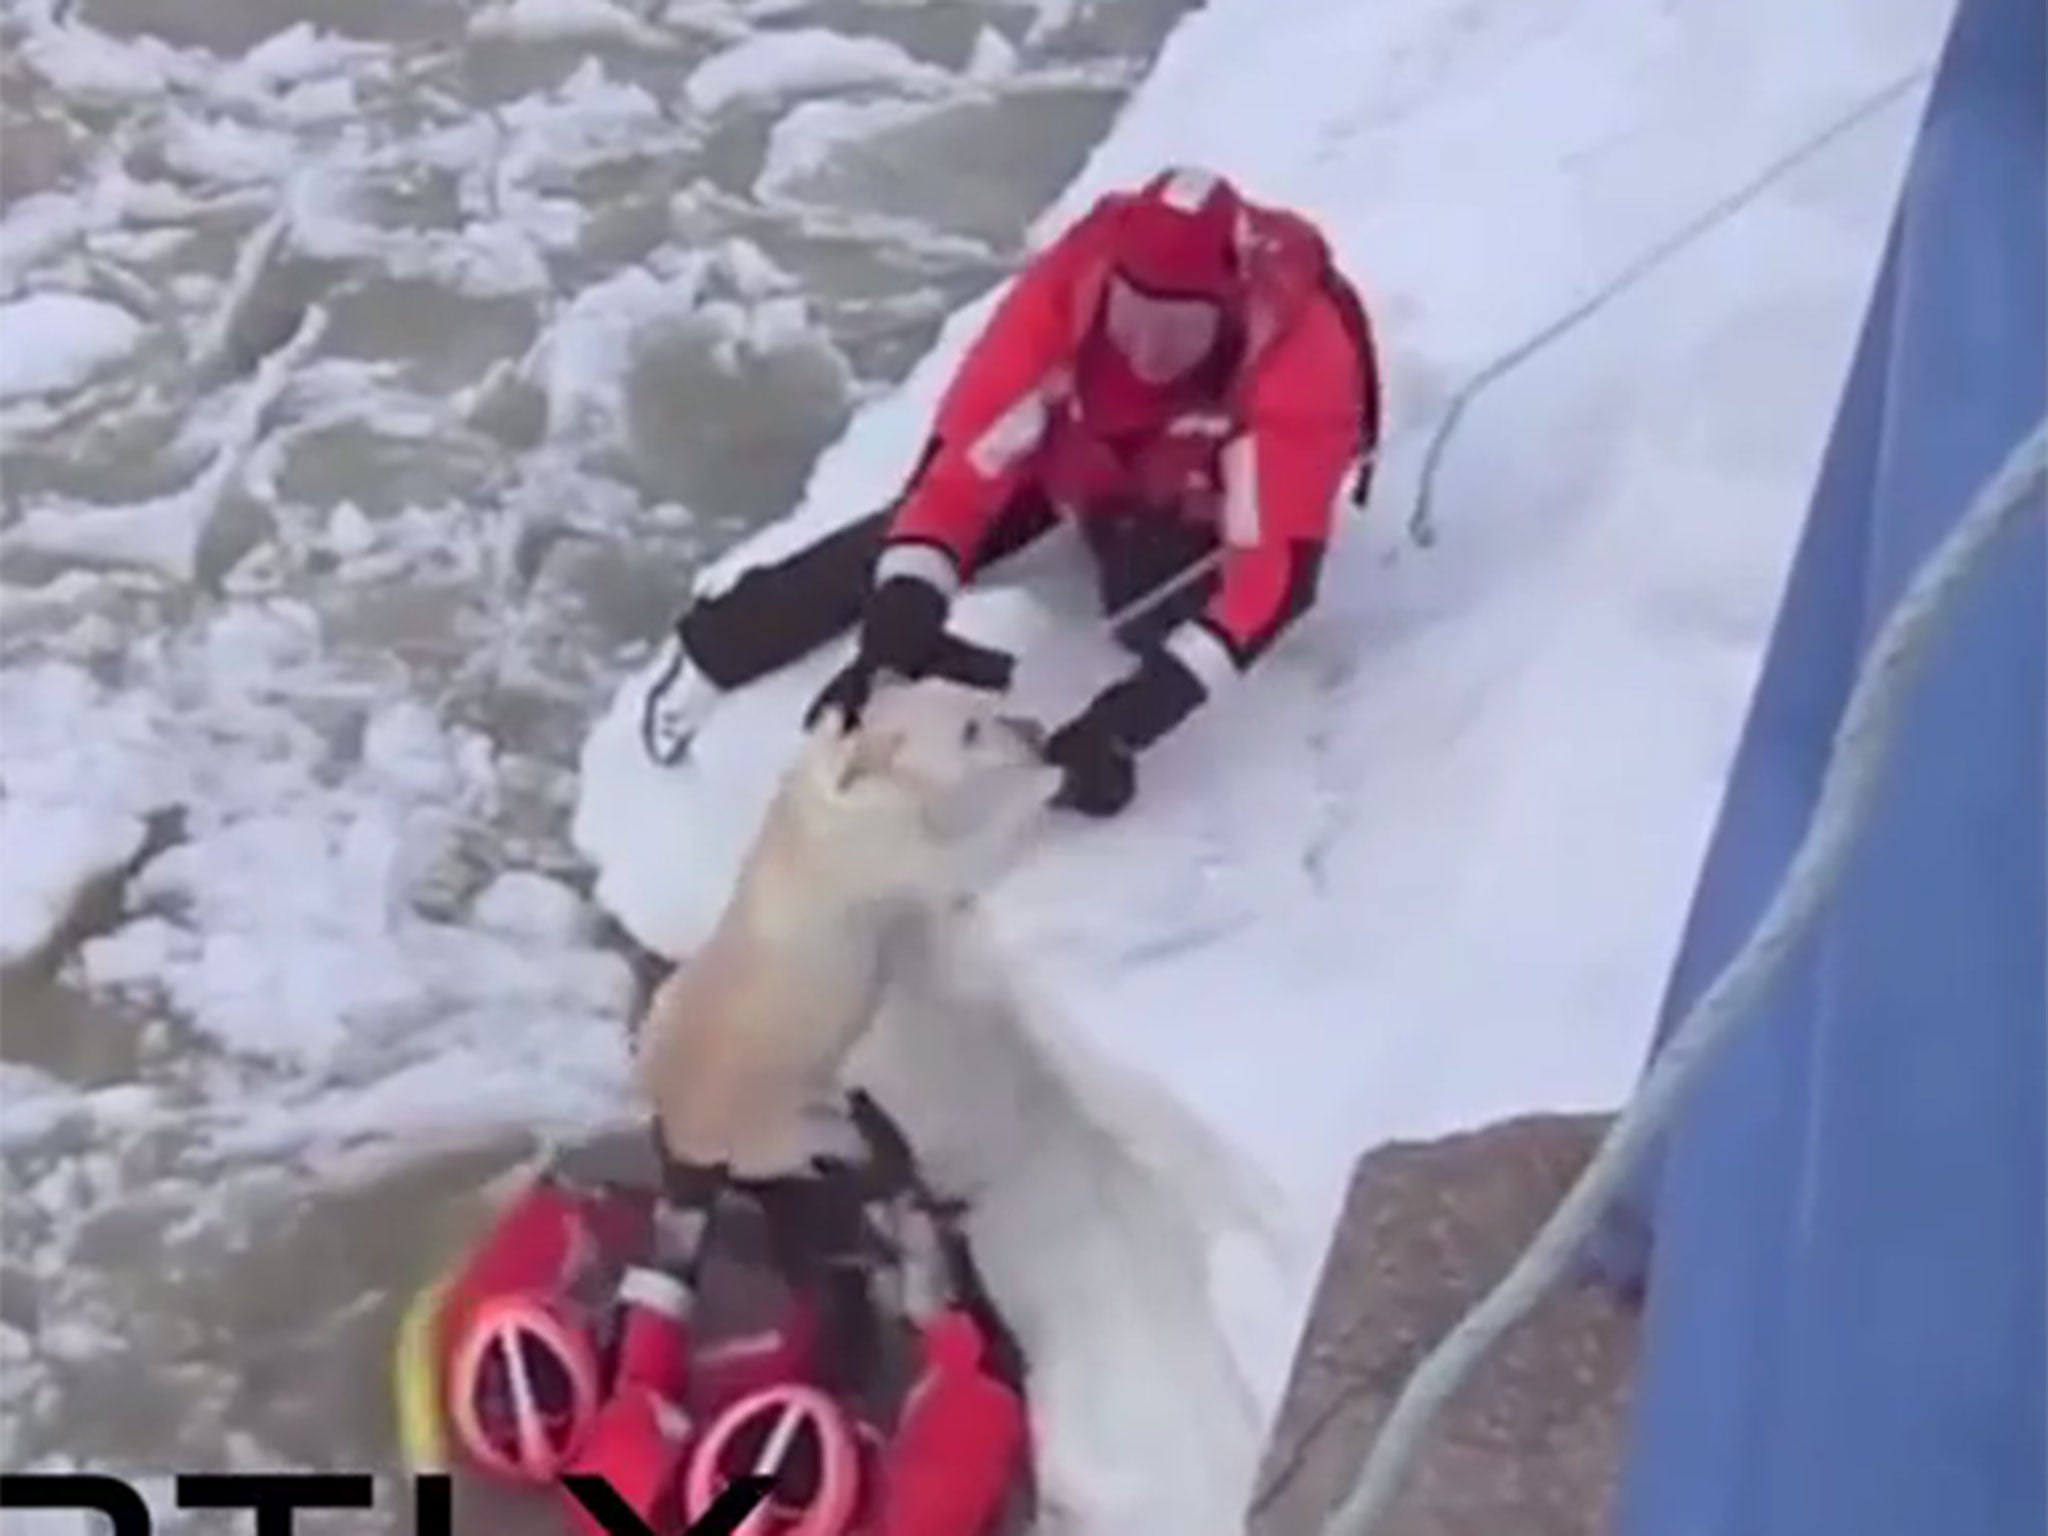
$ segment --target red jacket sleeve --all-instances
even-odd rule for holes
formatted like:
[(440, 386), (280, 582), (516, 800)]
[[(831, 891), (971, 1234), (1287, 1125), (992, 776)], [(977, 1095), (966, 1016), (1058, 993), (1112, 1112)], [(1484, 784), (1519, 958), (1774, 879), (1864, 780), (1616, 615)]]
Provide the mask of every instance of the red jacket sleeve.
[(979, 337), (969, 348), (938, 407), (927, 458), (891, 522), (876, 575), (881, 580), (896, 565), (949, 588), (971, 575), (983, 538), (1008, 501), (1047, 428), (1051, 393), (1070, 359), (1078, 278), (1098, 237), (1101, 208), (1084, 217), (1021, 271)]
[(1209, 692), (1250, 665), (1313, 600), (1314, 586), (1346, 475), (1360, 447), (1360, 375), (1347, 330), (1329, 300), (1318, 296), (1259, 364), (1248, 386), (1243, 431), (1223, 449), (1223, 549), (1217, 591), (1202, 614), (1170, 635), (1168, 645)]

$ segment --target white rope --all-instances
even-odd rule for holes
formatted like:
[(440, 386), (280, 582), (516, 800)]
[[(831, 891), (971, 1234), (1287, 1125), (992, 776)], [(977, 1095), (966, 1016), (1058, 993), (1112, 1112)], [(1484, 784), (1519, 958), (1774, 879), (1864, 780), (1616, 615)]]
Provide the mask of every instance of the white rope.
[(1453, 395), (1427, 450), (1408, 531), (1417, 546), (1428, 547), (1436, 541), (1432, 499), (1442, 456), (1468, 405), (1484, 389), (1588, 319), (1634, 285), (1747, 207), (1779, 180), (1909, 91), (1931, 73), (1931, 66), (1918, 67), (1871, 94), (1773, 161), (1752, 179), (1702, 210), (1694, 219), (1639, 256), (1572, 307), (1482, 368)]
[(1384, 1422), (1355, 1484), (1323, 1528), (1323, 1536), (1367, 1536), (1390, 1507), (1433, 1419), (1491, 1346), (1532, 1309), (1566, 1270), (1604, 1212), (1694, 1084), (1756, 1007), (1829, 901), (1866, 820), (1913, 676), (1937, 633), (1998, 538), (2042, 505), (2040, 493), (2048, 476), (2048, 420), (2019, 445), (1912, 579), (1871, 648), (1848, 697), (1809, 825), (1778, 888), (1748, 941), (1686, 1014), (1580, 1176), (1504, 1279), (1443, 1338), (1411, 1375)]

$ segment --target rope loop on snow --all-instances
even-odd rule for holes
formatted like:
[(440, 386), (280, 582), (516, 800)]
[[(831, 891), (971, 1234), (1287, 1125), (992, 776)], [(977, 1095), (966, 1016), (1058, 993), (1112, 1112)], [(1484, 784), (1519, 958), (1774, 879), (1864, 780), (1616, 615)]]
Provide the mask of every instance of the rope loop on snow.
[(1868, 816), (1915, 673), (1995, 542), (2041, 505), (2048, 474), (2048, 420), (2042, 421), (1980, 488), (1962, 517), (1918, 569), (1867, 653), (1844, 709), (1808, 827), (1777, 890), (1748, 940), (1685, 1015), (1568, 1193), (1504, 1278), (1420, 1362), (1387, 1414), (1355, 1483), (1323, 1528), (1322, 1536), (1369, 1536), (1387, 1511), (1437, 1414), (1493, 1345), (1532, 1309), (1563, 1274), (1691, 1089), (1755, 1009), (1831, 898)]
[(1693, 220), (1644, 253), (1570, 309), (1488, 363), (1454, 393), (1426, 450), (1416, 502), (1407, 525), (1410, 536), (1419, 547), (1435, 543), (1434, 487), (1443, 454), (1468, 405), (1485, 388), (1574, 329), (1663, 264), (1742, 211), (1779, 179), (1868, 119), (1927, 77), (1932, 66), (1922, 66), (1896, 79), (1775, 160), (1754, 178), (1708, 207)]

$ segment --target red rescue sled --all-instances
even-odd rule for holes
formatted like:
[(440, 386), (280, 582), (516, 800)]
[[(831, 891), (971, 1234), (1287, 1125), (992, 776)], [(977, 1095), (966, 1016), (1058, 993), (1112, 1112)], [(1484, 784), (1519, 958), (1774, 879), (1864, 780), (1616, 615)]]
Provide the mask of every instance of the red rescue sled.
[(593, 1473), (658, 1536), (678, 1536), (744, 1474), (772, 1478), (768, 1499), (739, 1527), (739, 1536), (1022, 1536), (1032, 1521), (1027, 1414), (1016, 1346), (982, 1289), (957, 1225), (916, 1183), (864, 1216), (877, 1254), (866, 1295), (901, 1293), (886, 1217), (929, 1220), (940, 1233), (949, 1278), (934, 1307), (915, 1318), (876, 1298), (852, 1375), (831, 1305), (776, 1261), (763, 1217), (741, 1190), (722, 1197), (692, 1286), (654, 1263), (655, 1193), (651, 1169), (644, 1178), (576, 1178), (563, 1158), (533, 1174), (450, 1271), (419, 1293), (401, 1326), (393, 1370), (401, 1447), (412, 1470), (454, 1472), (460, 1501), (477, 1492), (555, 1502), (564, 1532), (601, 1536), (607, 1527), (562, 1480)]

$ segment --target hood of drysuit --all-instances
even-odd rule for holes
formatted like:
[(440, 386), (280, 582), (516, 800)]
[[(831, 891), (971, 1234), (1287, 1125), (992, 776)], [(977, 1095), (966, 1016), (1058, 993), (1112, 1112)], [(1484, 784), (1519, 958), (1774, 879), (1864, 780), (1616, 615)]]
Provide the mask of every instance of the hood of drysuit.
[(1161, 173), (1118, 209), (1108, 239), (1100, 294), (1080, 358), (1076, 381), (1086, 415), (1112, 432), (1143, 429), (1215, 392), (1218, 373), (1241, 328), (1242, 282), (1236, 244), (1243, 204), (1228, 182), (1202, 171), (1178, 170)]

